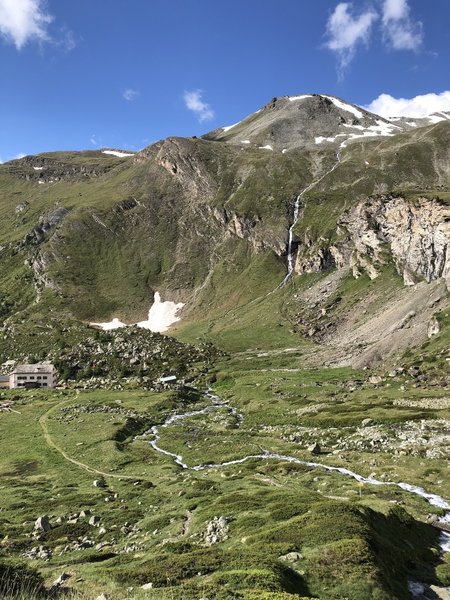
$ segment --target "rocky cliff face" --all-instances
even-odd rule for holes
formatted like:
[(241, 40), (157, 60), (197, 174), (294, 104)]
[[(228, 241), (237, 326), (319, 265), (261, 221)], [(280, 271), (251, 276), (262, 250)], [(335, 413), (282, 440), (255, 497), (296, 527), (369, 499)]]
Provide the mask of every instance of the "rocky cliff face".
[(343, 216), (341, 223), (348, 231), (350, 240), (354, 247), (351, 257), (351, 264), (356, 274), (359, 268), (367, 268), (370, 274), (376, 275), (377, 264), (384, 264), (386, 249), (391, 254), (398, 272), (403, 278), (406, 285), (412, 285), (422, 279), (430, 282), (444, 276), (450, 287), (450, 258), (448, 250), (450, 243), (450, 208), (436, 200), (420, 199), (413, 203), (403, 198), (382, 197), (375, 200), (360, 204)]
[(421, 198), (416, 201), (409, 201), (402, 197), (382, 196), (361, 202), (341, 216), (338, 230), (342, 240), (333, 245), (317, 248), (318, 244), (324, 244), (324, 240), (320, 240), (315, 244), (308, 240), (304, 247), (300, 246), (296, 261), (296, 273), (322, 271), (332, 267), (345, 268), (351, 267), (356, 278), (363, 271), (367, 272), (372, 279), (376, 278), (381, 267), (392, 257), (397, 270), (406, 285), (413, 285), (422, 279), (428, 282), (444, 277), (450, 290), (450, 207), (437, 200)]

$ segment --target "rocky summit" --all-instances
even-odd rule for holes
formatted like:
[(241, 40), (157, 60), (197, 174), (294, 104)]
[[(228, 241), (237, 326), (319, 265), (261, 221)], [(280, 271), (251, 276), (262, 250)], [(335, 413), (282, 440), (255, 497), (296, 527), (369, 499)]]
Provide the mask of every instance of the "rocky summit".
[[(0, 461), (2, 504), (0, 511), (0, 597), (47, 598), (63, 593), (75, 598), (234, 599), (404, 600), (448, 597), (450, 486), (448, 475), (450, 412), (450, 113), (442, 112), (419, 118), (384, 118), (329, 94), (304, 94), (276, 98), (238, 123), (216, 129), (199, 138), (168, 137), (134, 153), (113, 149), (45, 153), (0, 164), (0, 376), (0, 434), (5, 450)], [(58, 388), (7, 389), (8, 376), (17, 363), (32, 364), (50, 362), (58, 371)]]

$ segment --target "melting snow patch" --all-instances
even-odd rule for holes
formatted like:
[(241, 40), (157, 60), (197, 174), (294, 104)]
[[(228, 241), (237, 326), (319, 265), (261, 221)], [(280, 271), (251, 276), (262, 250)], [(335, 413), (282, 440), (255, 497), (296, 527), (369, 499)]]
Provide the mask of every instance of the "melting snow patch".
[(226, 132), (232, 128), (238, 125), (241, 121), (238, 122), (229, 126), (222, 127), (223, 132)]
[(91, 323), (91, 325), (95, 325), (101, 327), (104, 331), (120, 328), (126, 326), (126, 324), (122, 322), (117, 318), (113, 318), (112, 321), (108, 322), (98, 323)]
[(178, 313), (184, 305), (183, 303), (176, 303), (169, 301), (162, 302), (159, 292), (155, 292), (154, 298), (154, 302), (150, 309), (147, 321), (137, 323), (138, 326), (156, 332), (164, 332), (174, 323), (180, 320)]
[[(180, 320), (178, 313), (184, 305), (183, 303), (176, 303), (169, 301), (162, 302), (159, 292), (155, 292), (154, 297), (154, 302), (149, 311), (148, 320), (136, 323), (140, 328), (148, 329), (153, 332), (164, 332), (174, 323)], [(127, 326), (117, 318), (113, 318), (111, 322), (95, 323), (89, 323), (92, 325), (98, 326), (105, 330), (111, 330)]]
[(272, 150), (273, 152), (273, 147), (270, 145), (266, 145), (264, 146), (260, 146), (257, 148), (261, 149)]
[(44, 167), (35, 167), (34, 165), (33, 169), (36, 171), (40, 171), (44, 169)]
[(439, 114), (435, 114), (425, 117), (432, 123), (438, 123), (446, 120), (447, 119), (443, 117), (438, 115)]
[(316, 144), (320, 144), (324, 142), (324, 141), (329, 142), (334, 142), (339, 137), (345, 137), (349, 134), (340, 133), (333, 137), (327, 137), (319, 136), (315, 138), (315, 142)]
[(282, 154), (285, 154), (287, 151), (287, 149), (285, 148), (283, 149), (282, 150)]
[(331, 96), (323, 95), (321, 96), (328, 99), (334, 104), (334, 105), (344, 111), (349, 112), (353, 114), (358, 118), (363, 118), (364, 114), (353, 106), (343, 102)]
[(241, 140), (241, 143), (244, 144), (249, 144), (251, 143), (250, 140)]
[(104, 150), (101, 152), (108, 155), (112, 155), (118, 157), (129, 157), (135, 155), (132, 153), (127, 153), (118, 151), (108, 150)]

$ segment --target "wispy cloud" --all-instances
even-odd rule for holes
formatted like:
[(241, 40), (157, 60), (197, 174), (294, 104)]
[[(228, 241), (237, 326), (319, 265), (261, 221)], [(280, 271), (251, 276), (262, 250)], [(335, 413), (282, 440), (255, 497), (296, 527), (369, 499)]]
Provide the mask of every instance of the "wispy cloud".
[(450, 111), (450, 91), (445, 91), (439, 94), (430, 93), (409, 98), (395, 98), (388, 94), (382, 94), (365, 107), (368, 110), (386, 118), (394, 116), (398, 116), (419, 117), (442, 111)]
[(199, 122), (209, 121), (213, 119), (215, 115), (214, 110), (210, 106), (210, 105), (202, 100), (202, 90), (197, 89), (193, 91), (185, 91), (183, 96), (186, 107), (197, 115)]
[(15, 160), (20, 159), (25, 157), (27, 155), (24, 153), (19, 153), (14, 156), (13, 156), (11, 160)]
[(66, 27), (62, 27), (60, 31), (60, 38), (57, 44), (63, 48), (66, 52), (72, 51), (79, 43), (80, 39), (77, 39), (73, 31), (69, 30)]
[(325, 47), (336, 53), (338, 59), (337, 76), (341, 79), (355, 55), (358, 48), (361, 44), (368, 45), (376, 21), (381, 22), (376, 30), (385, 46), (391, 50), (401, 50), (416, 51), (420, 49), (423, 43), (423, 25), (421, 21), (415, 20), (411, 17), (411, 10), (407, 0), (379, 0), (377, 8), (369, 7), (357, 13), (352, 2), (339, 2), (329, 17), (326, 26), (326, 33), (327, 39)]
[(92, 134), (90, 138), (90, 141), (92, 145), (98, 147), (100, 144), (99, 140), (97, 138), (96, 134)]
[(423, 40), (423, 26), (421, 22), (413, 20), (410, 15), (410, 8), (408, 4), (408, 0), (384, 0), (382, 8), (382, 19), (383, 39), (388, 46), (395, 50), (417, 50), (421, 47)]
[(132, 101), (136, 99), (139, 95), (138, 91), (132, 88), (127, 88), (123, 91), (122, 95), (124, 99), (128, 101)]
[(42, 42), (50, 41), (50, 36), (48, 32), (48, 27), (53, 20), (52, 16), (46, 13), (43, 0), (0, 0), (0, 34), (8, 41), (14, 43), (18, 51), (28, 42), (32, 40)]
[(328, 40), (325, 45), (329, 49), (336, 53), (338, 58), (338, 73), (341, 78), (354, 56), (357, 48), (360, 43), (368, 43), (373, 25), (378, 17), (375, 11), (370, 8), (358, 14), (354, 12), (352, 3), (343, 2), (338, 4), (328, 20), (326, 30)]

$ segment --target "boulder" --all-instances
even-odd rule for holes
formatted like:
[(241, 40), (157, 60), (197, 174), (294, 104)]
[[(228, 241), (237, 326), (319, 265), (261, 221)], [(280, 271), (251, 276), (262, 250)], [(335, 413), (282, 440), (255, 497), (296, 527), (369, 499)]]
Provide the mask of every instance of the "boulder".
[(106, 488), (106, 483), (104, 479), (93, 480), (93, 486), (99, 488)]
[(308, 450), (311, 454), (316, 455), (320, 455), (321, 453), (321, 448), (319, 444), (317, 443), (315, 443), (308, 447)]
[(154, 583), (151, 582), (147, 583), (141, 586), (141, 589), (146, 590), (153, 589), (153, 584)]
[(302, 559), (303, 557), (300, 553), (296, 552), (290, 552), (286, 554), (279, 557), (279, 559), (288, 562), (296, 562)]
[(44, 532), (48, 531), (52, 528), (49, 519), (48, 515), (44, 515), (44, 516), (38, 518), (35, 523), (34, 528), (37, 531), (44, 531)]
[(93, 515), (89, 520), (89, 524), (93, 526), (98, 526), (101, 520), (99, 516)]

